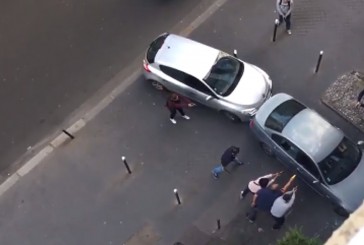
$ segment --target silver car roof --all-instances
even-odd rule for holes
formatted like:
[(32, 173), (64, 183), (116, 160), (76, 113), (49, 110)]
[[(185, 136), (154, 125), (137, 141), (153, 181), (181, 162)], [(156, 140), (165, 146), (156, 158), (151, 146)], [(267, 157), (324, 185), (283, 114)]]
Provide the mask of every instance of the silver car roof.
[(215, 63), (220, 52), (219, 50), (213, 48), (195, 41), (176, 35), (170, 34), (166, 39), (163, 45), (158, 52), (155, 58), (155, 62), (164, 65), (174, 68), (189, 74), (201, 80), (209, 73), (212, 67)]
[[(306, 108), (295, 115), (285, 126), (281, 134), (295, 144), (307, 154), (316, 162), (320, 162), (337, 147), (344, 136), (342, 131), (332, 125), (316, 112), (308, 108)], [(259, 122), (263, 126), (268, 116), (277, 106), (286, 101), (294, 98), (286, 94), (281, 93), (274, 96), (265, 103), (258, 111), (257, 116), (260, 120)]]

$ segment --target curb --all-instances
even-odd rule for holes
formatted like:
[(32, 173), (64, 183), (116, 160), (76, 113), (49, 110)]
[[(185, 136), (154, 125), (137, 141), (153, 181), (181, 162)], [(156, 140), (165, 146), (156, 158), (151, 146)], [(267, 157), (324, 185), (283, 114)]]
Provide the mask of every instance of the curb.
[[(62, 132), (52, 140), (42, 149), (37, 153), (20, 168), (2, 183), (0, 185), (0, 196), (1, 196), (22, 178), (49, 156), (54, 150), (71, 140), (69, 135), (63, 132)], [(80, 118), (64, 131), (74, 135), (87, 125), (86, 124), (94, 118), (104, 109), (109, 105), (124, 91), (133, 83), (140, 74), (140, 68), (138, 67), (132, 70), (131, 74), (115, 87), (108, 95), (103, 98), (92, 108), (83, 114), (83, 117)], [(177, 33), (183, 36), (188, 36), (212, 15), (223, 5), (228, 1), (226, 0), (216, 0), (202, 13), (195, 18), (189, 25)], [(172, 30), (178, 29), (178, 23)], [(112, 79), (116, 79), (120, 73), (118, 73)]]

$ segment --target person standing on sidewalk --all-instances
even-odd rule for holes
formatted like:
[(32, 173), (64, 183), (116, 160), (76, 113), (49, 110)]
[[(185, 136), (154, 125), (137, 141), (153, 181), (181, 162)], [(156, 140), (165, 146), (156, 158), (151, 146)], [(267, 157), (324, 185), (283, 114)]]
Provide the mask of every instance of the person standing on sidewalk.
[(212, 170), (212, 174), (215, 179), (218, 179), (219, 175), (220, 174), (225, 171), (226, 171), (226, 167), (233, 161), (240, 165), (243, 165), (243, 161), (242, 163), (237, 157), (237, 153), (238, 154), (240, 150), (239, 148), (235, 146), (231, 146), (224, 152), (221, 158), (221, 163)]
[(246, 196), (246, 195), (250, 193), (254, 194), (258, 192), (261, 188), (265, 188), (271, 185), (281, 173), (281, 172), (278, 173), (265, 175), (265, 176), (258, 177), (257, 179), (253, 180), (251, 180), (245, 188), (245, 189), (240, 192), (240, 199), (244, 199)]
[(291, 35), (292, 34), (291, 29), (291, 12), (293, 8), (293, 0), (277, 0), (276, 4), (276, 8), (279, 15), (279, 23), (280, 25), (283, 21), (284, 20), (286, 24), (286, 30), (289, 35)]
[(285, 216), (289, 211), (292, 207), (295, 200), (295, 194), (297, 190), (297, 186), (292, 190), (285, 193), (281, 196), (277, 198), (274, 202), (270, 212), (275, 222), (272, 228), (275, 229), (280, 229), (284, 223), (285, 221)]
[(191, 107), (195, 105), (192, 102), (186, 98), (180, 96), (175, 93), (172, 93), (168, 98), (166, 104), (166, 105), (170, 112), (170, 121), (174, 124), (176, 124), (177, 123), (175, 119), (174, 119), (176, 115), (177, 111), (181, 114), (181, 116), (187, 120), (191, 119), (190, 118), (190, 117), (186, 115), (183, 109), (183, 108), (187, 107)]

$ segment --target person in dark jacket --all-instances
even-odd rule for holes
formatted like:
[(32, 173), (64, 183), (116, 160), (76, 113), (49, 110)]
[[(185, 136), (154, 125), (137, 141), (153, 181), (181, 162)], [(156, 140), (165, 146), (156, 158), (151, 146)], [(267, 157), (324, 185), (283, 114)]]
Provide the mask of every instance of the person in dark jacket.
[(186, 115), (183, 109), (183, 108), (187, 107), (191, 107), (195, 105), (189, 100), (188, 99), (178, 95), (174, 93), (172, 93), (168, 98), (166, 104), (166, 105), (170, 112), (170, 121), (174, 124), (176, 124), (177, 123), (175, 119), (174, 120), (177, 110), (181, 115), (181, 116), (187, 120), (191, 119), (190, 118), (190, 117)]
[(224, 152), (221, 158), (221, 163), (212, 170), (212, 174), (215, 179), (216, 179), (219, 177), (219, 173), (220, 174), (226, 170), (225, 168), (233, 161), (240, 165), (244, 164), (237, 158), (237, 154), (238, 154), (240, 150), (239, 148), (235, 146), (231, 146)]

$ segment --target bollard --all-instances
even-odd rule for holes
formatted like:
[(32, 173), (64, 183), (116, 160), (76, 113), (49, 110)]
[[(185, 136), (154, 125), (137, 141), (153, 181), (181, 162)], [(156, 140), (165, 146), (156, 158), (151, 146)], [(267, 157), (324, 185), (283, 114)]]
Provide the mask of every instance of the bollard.
[(221, 226), (220, 219), (217, 219), (217, 229), (220, 230), (221, 228)]
[(126, 160), (125, 156), (121, 156), (123, 157), (121, 158), (126, 168), (128, 173), (131, 174), (132, 173), (128, 164)]
[(178, 205), (182, 204), (181, 203), (181, 201), (179, 196), (178, 191), (177, 189), (174, 189), (174, 192)]
[(273, 38), (273, 42), (277, 41), (276, 40), (277, 29), (279, 24), (279, 20), (277, 19), (275, 19), (274, 27)]
[(66, 134), (68, 136), (73, 140), (75, 137), (67, 131), (66, 130), (62, 130), (62, 132)]
[(322, 51), (321, 50), (319, 56), (318, 61), (316, 67), (315, 72), (316, 74), (319, 70), (320, 66), (323, 55), (324, 52)]
[(233, 52), (234, 57), (238, 58), (237, 57), (237, 50), (235, 48)]

